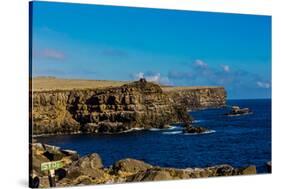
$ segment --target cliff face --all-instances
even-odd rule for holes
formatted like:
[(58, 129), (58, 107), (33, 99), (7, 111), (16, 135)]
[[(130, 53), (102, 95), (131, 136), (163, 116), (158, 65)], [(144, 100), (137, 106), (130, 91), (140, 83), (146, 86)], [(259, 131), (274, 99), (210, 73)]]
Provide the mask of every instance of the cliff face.
[(225, 92), (223, 88), (212, 88), (163, 91), (160, 86), (143, 80), (122, 86), (100, 89), (93, 89), (61, 91), (41, 91), (33, 92), (32, 97), (32, 121), (33, 135), (46, 134), (54, 134), (82, 132), (91, 133), (95, 133), (99, 132), (106, 133), (114, 133), (126, 131), (137, 128), (160, 128), (164, 127), (168, 124), (177, 122), (188, 121), (189, 117), (186, 112), (187, 109), (192, 109), (210, 107), (216, 107), (225, 105)]
[(164, 93), (166, 93), (174, 102), (177, 106), (183, 106), (187, 108), (187, 110), (191, 110), (208, 108), (212, 108), (221, 107), (226, 105), (226, 92), (224, 88), (222, 87), (203, 87), (201, 88), (181, 88), (177, 89), (177, 88), (166, 90), (164, 88)]

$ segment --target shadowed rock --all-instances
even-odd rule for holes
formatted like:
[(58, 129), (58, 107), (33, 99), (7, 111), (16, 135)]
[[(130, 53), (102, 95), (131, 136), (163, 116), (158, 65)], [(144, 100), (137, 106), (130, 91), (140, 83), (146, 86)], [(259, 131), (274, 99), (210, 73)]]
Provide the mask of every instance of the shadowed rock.
[(266, 165), (268, 173), (271, 173), (272, 171), (272, 162), (270, 161), (266, 163)]
[(184, 131), (185, 133), (198, 134), (205, 133), (203, 132), (209, 131), (209, 130), (203, 127), (197, 127), (189, 126), (184, 128), (186, 129)]

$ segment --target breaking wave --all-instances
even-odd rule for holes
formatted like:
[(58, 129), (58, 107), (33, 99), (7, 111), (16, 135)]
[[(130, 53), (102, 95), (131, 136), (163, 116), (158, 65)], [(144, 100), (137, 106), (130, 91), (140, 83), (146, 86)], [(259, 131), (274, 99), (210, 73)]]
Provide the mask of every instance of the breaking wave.
[(192, 123), (200, 123), (206, 121), (204, 120), (193, 120)]
[(180, 127), (175, 126), (171, 126), (167, 128), (152, 128), (148, 130), (150, 131), (159, 131), (172, 130), (179, 128)]
[(173, 131), (169, 132), (164, 132), (161, 134), (172, 135), (177, 134), (181, 134), (183, 132), (181, 131)]

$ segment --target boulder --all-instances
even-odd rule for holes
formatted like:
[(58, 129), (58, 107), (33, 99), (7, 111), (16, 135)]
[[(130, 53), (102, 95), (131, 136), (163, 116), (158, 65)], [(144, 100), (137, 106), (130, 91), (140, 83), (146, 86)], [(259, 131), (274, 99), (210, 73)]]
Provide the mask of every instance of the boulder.
[[(104, 168), (102, 161), (99, 155), (95, 153), (79, 158), (79, 155), (75, 151), (67, 150), (62, 150), (56, 147), (48, 145), (36, 144), (31, 144), (33, 161), (30, 179), (30, 185), (32, 186), (49, 187), (48, 175), (44, 173), (40, 172), (40, 166), (42, 162), (51, 161), (45, 156), (45, 152), (52, 154), (64, 154), (62, 161), (68, 158), (69, 162), (62, 168), (55, 170), (57, 186), (69, 186), (82, 185), (116, 183), (146, 181), (155, 181), (166, 180), (183, 179), (209, 177), (220, 176), (243, 175), (256, 174), (257, 172), (255, 166), (249, 166), (244, 168), (238, 169), (226, 164), (203, 168), (188, 168), (182, 169), (153, 166), (149, 164), (139, 160), (129, 158), (120, 160), (118, 161), (108, 168)], [(271, 162), (268, 162), (268, 166), (271, 166)]]
[(212, 176), (229, 176), (234, 175), (232, 174), (236, 171), (235, 170), (232, 166), (226, 164), (220, 165), (213, 167), (213, 169), (215, 169), (214, 175)]
[(112, 170), (116, 173), (120, 172), (120, 171), (124, 172), (135, 173), (142, 171), (144, 171), (148, 169), (153, 167), (153, 166), (142, 161), (128, 158), (126, 159), (120, 160), (115, 163), (112, 168)]
[(130, 177), (128, 177), (127, 181), (129, 182), (146, 181), (156, 181), (165, 180), (169, 180), (176, 179), (172, 176), (171, 176), (169, 172), (161, 169), (148, 169), (150, 170), (140, 172)]
[(266, 163), (266, 165), (268, 173), (271, 173), (272, 171), (272, 162), (270, 161)]
[(76, 151), (68, 150), (62, 150), (59, 148), (54, 146), (42, 144), (40, 143), (35, 143), (30, 145), (32, 157), (32, 168), (31, 172), (35, 175), (42, 176), (47, 176), (48, 172), (46, 171), (42, 172), (41, 169), (41, 164), (45, 162), (61, 160), (64, 164), (64, 165), (63, 169), (56, 171), (56, 175), (59, 176), (60, 179), (64, 177), (66, 172), (65, 169), (74, 161), (78, 160), (79, 156)]
[(47, 173), (46, 172), (42, 172), (41, 169), (41, 164), (44, 162), (49, 162), (50, 160), (44, 156), (43, 155), (34, 153), (32, 156), (32, 169), (34, 174), (40, 176), (47, 175)]
[(66, 178), (71, 179), (75, 179), (79, 177), (84, 175), (87, 176), (91, 177), (93, 179), (101, 179), (103, 178), (105, 173), (104, 172), (102, 169), (92, 168), (84, 168), (73, 166), (71, 166), (68, 170), (66, 176)]
[(82, 175), (86, 175), (94, 179), (98, 179), (103, 177), (104, 175), (104, 171), (102, 170), (103, 166), (102, 161), (99, 155), (95, 153), (88, 155), (80, 158), (79, 160), (72, 163), (67, 172), (67, 176), (65, 177), (72, 179), (76, 178)]
[(84, 175), (81, 175), (76, 178), (71, 178), (73, 179), (67, 178), (65, 178), (61, 180), (57, 183), (57, 187), (75, 186), (86, 185), (96, 184), (92, 178), (88, 176)]
[(43, 148), (45, 149), (45, 152), (42, 154), (46, 157), (51, 161), (55, 161), (60, 160), (65, 156), (65, 154), (61, 152), (59, 147), (48, 145), (43, 144)]
[(73, 163), (74, 166), (79, 167), (82, 169), (88, 169), (95, 168), (99, 169), (104, 167), (103, 166), (102, 161), (100, 157), (97, 153), (95, 153), (85, 156), (82, 157), (77, 161)]
[(246, 167), (239, 169), (239, 173), (242, 175), (248, 175), (257, 174), (256, 166), (250, 166)]

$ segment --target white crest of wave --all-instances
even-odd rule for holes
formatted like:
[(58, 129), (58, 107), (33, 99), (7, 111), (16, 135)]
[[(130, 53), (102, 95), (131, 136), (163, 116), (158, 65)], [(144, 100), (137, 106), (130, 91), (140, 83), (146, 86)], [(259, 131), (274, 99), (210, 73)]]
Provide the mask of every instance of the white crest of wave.
[(200, 123), (205, 121), (203, 120), (194, 120), (191, 122), (196, 123)]
[(173, 131), (169, 132), (163, 132), (162, 134), (172, 135), (177, 134), (181, 134), (183, 132), (181, 131)]
[(152, 128), (148, 130), (150, 131), (159, 131), (172, 130), (179, 128), (178, 126), (170, 126), (166, 128)]

